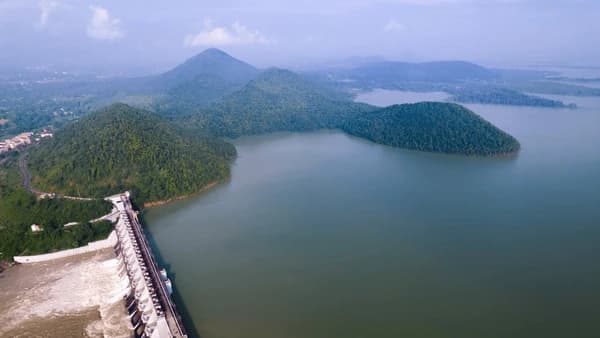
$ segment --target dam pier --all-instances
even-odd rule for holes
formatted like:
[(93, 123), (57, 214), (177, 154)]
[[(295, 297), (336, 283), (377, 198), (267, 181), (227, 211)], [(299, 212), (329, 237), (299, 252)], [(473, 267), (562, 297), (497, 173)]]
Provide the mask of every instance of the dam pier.
[(187, 333), (171, 296), (172, 290), (172, 285), (165, 270), (160, 270), (145, 236), (136, 211), (132, 207), (129, 192), (105, 198), (111, 201), (118, 212), (118, 220), (115, 226), (117, 237), (117, 243), (113, 246), (120, 263), (119, 272), (120, 276), (129, 280), (130, 289), (125, 297), (127, 310), (132, 324), (135, 337), (144, 338), (164, 338), (168, 337), (181, 338), (187, 338)]

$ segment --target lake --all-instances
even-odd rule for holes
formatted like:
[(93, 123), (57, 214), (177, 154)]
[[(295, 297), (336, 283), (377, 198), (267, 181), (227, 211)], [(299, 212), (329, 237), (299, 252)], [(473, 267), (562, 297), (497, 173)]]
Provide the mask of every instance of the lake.
[[(579, 110), (480, 105), (467, 106), (519, 139), (523, 149), (517, 158), (472, 158), (415, 152), (378, 145), (334, 131), (299, 134), (277, 134), (234, 140), (239, 156), (234, 164), (230, 181), (203, 195), (150, 210), (144, 216), (153, 242), (173, 276), (179, 301), (189, 315), (187, 322), (205, 338), (438, 337), (597, 337), (600, 314), (600, 111), (600, 98), (563, 98), (579, 105)], [(428, 99), (419, 93), (377, 92), (359, 96), (359, 100), (379, 105)]]

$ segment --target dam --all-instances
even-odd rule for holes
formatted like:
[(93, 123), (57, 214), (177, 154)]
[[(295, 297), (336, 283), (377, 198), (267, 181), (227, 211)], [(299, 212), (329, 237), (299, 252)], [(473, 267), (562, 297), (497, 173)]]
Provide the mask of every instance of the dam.
[(176, 306), (171, 296), (172, 290), (172, 285), (165, 270), (160, 270), (149, 244), (143, 232), (138, 216), (131, 203), (129, 192), (105, 198), (112, 202), (118, 214), (118, 220), (115, 226), (117, 241), (113, 248), (120, 262), (119, 273), (122, 278), (129, 278), (130, 290), (126, 296), (126, 305), (133, 329), (135, 337), (144, 338), (164, 338), (168, 337), (181, 338), (187, 338), (187, 334)]

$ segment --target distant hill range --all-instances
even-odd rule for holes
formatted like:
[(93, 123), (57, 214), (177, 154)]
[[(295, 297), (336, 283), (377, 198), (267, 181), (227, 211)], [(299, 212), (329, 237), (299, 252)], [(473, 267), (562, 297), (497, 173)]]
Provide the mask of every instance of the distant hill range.
[[(369, 90), (377, 88), (422, 91), (444, 91), (450, 93), (453, 101), (467, 103), (542, 106), (547, 107), (567, 107), (563, 102), (530, 95), (520, 92), (518, 88), (527, 88), (531, 92), (538, 90), (544, 93), (557, 94), (557, 87), (540, 82), (548, 73), (533, 71), (516, 71), (491, 69), (472, 63), (461, 61), (443, 61), (419, 63), (411, 63), (379, 60), (372, 58), (356, 63), (355, 68), (348, 64), (301, 75), (321, 85), (321, 89), (329, 88), (330, 94), (337, 92), (338, 96), (349, 98), (352, 90)], [(132, 79), (132, 83), (124, 83), (115, 88), (124, 88), (117, 97), (121, 101), (157, 111), (170, 116), (185, 114), (199, 107), (206, 107), (241, 89), (247, 84), (264, 72), (217, 49), (212, 48), (202, 52), (165, 73), (141, 79)], [(583, 89), (563, 84), (560, 90), (581, 93)], [(150, 102), (138, 98), (148, 95), (154, 97)]]
[(197, 129), (206, 134), (217, 136), (233, 137), (281, 131), (305, 131), (321, 129), (333, 129), (338, 127), (340, 121), (350, 118), (357, 112), (374, 110), (375, 108), (368, 105), (353, 102), (337, 92), (309, 81), (297, 74), (287, 70), (273, 68), (260, 73), (258, 77), (239, 90), (228, 95), (207, 107), (197, 109), (189, 115), (178, 120), (184, 127)]
[(337, 75), (366, 82), (375, 81), (379, 84), (388, 82), (391, 84), (401, 81), (408, 82), (448, 82), (471, 81), (486, 81), (500, 79), (500, 74), (494, 71), (472, 63), (460, 61), (446, 61), (419, 63), (413, 63), (385, 61), (361, 65), (355, 68), (340, 71)]
[(321, 129), (340, 129), (350, 134), (365, 138), (378, 143), (415, 150), (456, 154), (484, 156), (491, 156), (518, 152), (520, 148), (518, 141), (469, 110), (459, 105), (448, 103), (426, 103), (410, 105), (399, 105), (381, 109), (369, 105), (352, 102), (336, 94), (330, 89), (318, 85), (288, 70), (270, 69), (260, 74), (241, 89), (204, 108), (178, 120), (184, 128), (190, 128), (209, 135), (231, 137), (281, 131), (305, 131)]
[(586, 91), (580, 86), (563, 84), (559, 87), (543, 80), (551, 73), (538, 71), (491, 69), (473, 63), (461, 61), (445, 61), (418, 63), (414, 63), (387, 61), (379, 61), (350, 67), (332, 68), (309, 74), (316, 81), (346, 91), (367, 91), (380, 88), (385, 89), (424, 92), (439, 91), (448, 92), (453, 102), (546, 107), (555, 108), (576, 107), (556, 100), (549, 99), (524, 93), (519, 90), (526, 90), (531, 93), (552, 94), (562, 93), (567, 94), (578, 93), (595, 94), (594, 90), (590, 88)]
[[(352, 122), (378, 116), (369, 112), (380, 111), (377, 107), (353, 102), (349, 93), (336, 86), (335, 79), (324, 81), (313, 74), (299, 74), (283, 69), (274, 68), (260, 70), (217, 49), (209, 49), (162, 74), (132, 80), (130, 91), (147, 91), (154, 97), (153, 102), (143, 105), (169, 119), (182, 130), (207, 137), (235, 137), (281, 131), (305, 131), (321, 129), (340, 129), (355, 134), (370, 124), (359, 125)], [(454, 83), (455, 88), (478, 81), (495, 79), (500, 76), (498, 72), (467, 62), (435, 62), (415, 64), (398, 62), (376, 61), (372, 63), (362, 63), (356, 68), (345, 67), (339, 71), (373, 83), (384, 80), (435, 85), (440, 81)], [(441, 103), (437, 105), (415, 106), (403, 106), (403, 110), (415, 110), (419, 113), (411, 116), (412, 128), (419, 128), (419, 116), (440, 116), (434, 120), (423, 120), (421, 127), (424, 134), (435, 129), (427, 129), (431, 123), (443, 123), (444, 118), (450, 118), (452, 114), (460, 115), (464, 132), (477, 134), (481, 118), (467, 110), (461, 110), (449, 103)], [(460, 151), (460, 146), (450, 146), (459, 139), (444, 138), (439, 141), (447, 143), (448, 147), (412, 146), (408, 148), (429, 151), (438, 151), (474, 155), (496, 155), (516, 151), (503, 145), (514, 140), (498, 142), (498, 147), (479, 148), (471, 138), (468, 150)], [(377, 126), (377, 133), (393, 133), (399, 120), (391, 119), (385, 125)], [(389, 141), (388, 137), (378, 138), (369, 133), (368, 139), (394, 146), (407, 147), (406, 143)], [(495, 93), (486, 93), (486, 100), (495, 104)], [(497, 133), (492, 136), (502, 139), (506, 134)], [(473, 102), (473, 95), (466, 98)], [(519, 96), (520, 101), (529, 97)]]

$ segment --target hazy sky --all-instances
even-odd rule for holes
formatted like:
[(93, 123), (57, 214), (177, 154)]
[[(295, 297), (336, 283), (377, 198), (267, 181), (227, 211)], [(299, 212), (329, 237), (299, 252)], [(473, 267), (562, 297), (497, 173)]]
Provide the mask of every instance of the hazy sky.
[(165, 69), (208, 47), (217, 47), (258, 66), (276, 65), (289, 66), (310, 62), (354, 56), (382, 56), (389, 59), (409, 61), (459, 59), (494, 65), (545, 63), (600, 65), (600, 0), (300, 0), (254, 0), (250, 1), (212, 0), (157, 1), (151, 0), (0, 0), (0, 61), (2, 65), (41, 66), (102, 66), (106, 69)]

